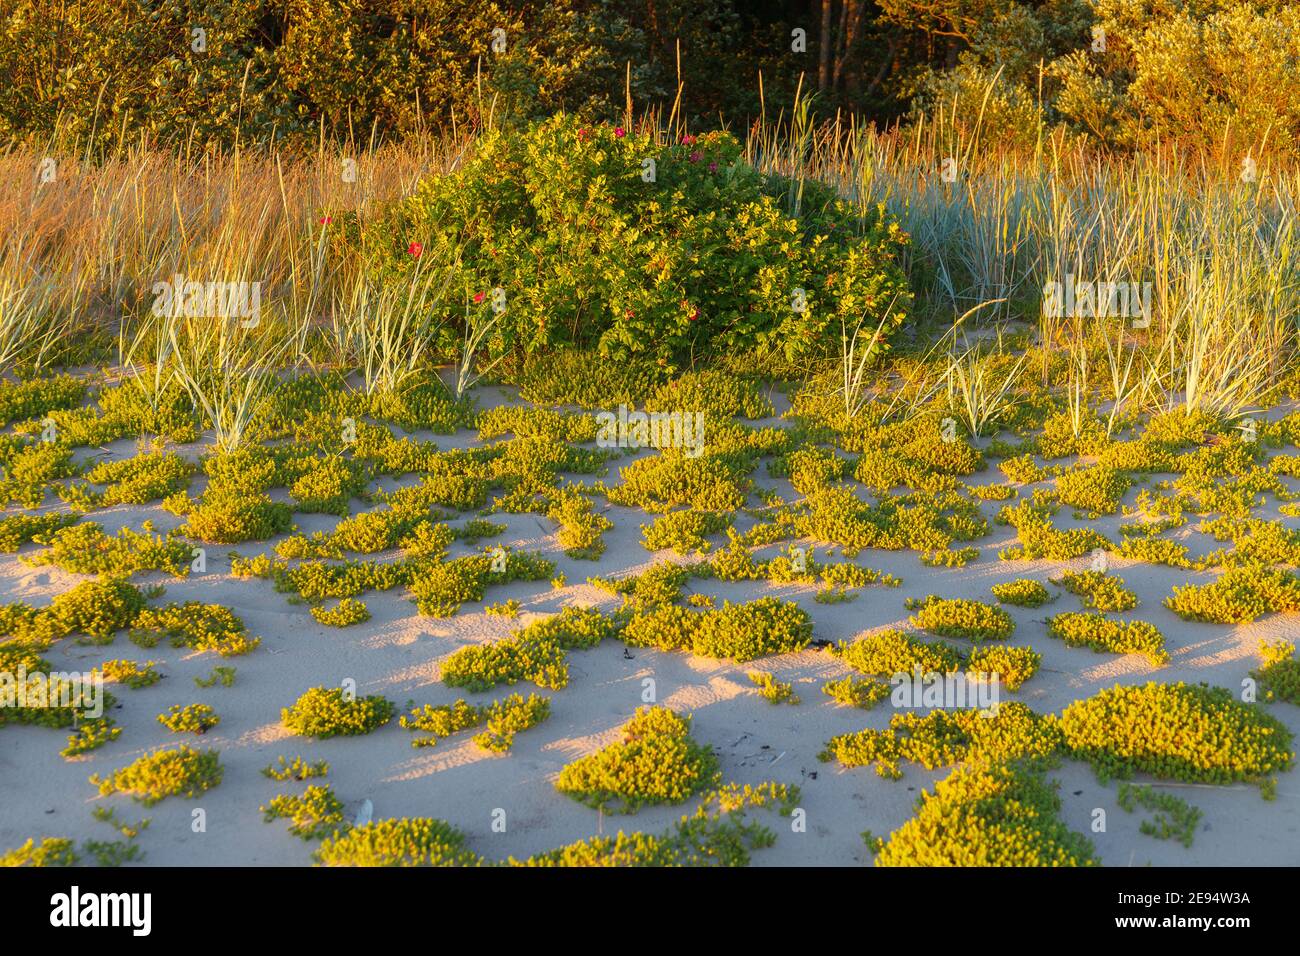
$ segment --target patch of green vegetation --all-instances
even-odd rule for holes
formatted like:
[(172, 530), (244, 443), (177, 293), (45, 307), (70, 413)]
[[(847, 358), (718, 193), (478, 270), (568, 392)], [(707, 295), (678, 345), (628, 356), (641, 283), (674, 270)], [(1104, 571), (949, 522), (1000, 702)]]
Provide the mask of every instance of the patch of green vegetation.
[(31, 542), (46, 543), (49, 536), (62, 529), (74, 524), (79, 520), (77, 515), (52, 512), (40, 515), (31, 515), (23, 513), (17, 513), (0, 517), (0, 552), (11, 553), (17, 552), (23, 545)]
[(651, 552), (670, 548), (680, 555), (686, 555), (696, 552), (706, 552), (712, 547), (706, 536), (722, 533), (733, 526), (734, 516), (730, 513), (715, 513), (693, 509), (686, 509), (666, 513), (649, 524), (641, 525), (642, 543), (646, 550)]
[(23, 844), (0, 855), (0, 868), (35, 867), (63, 867), (75, 865), (79, 858), (75, 851), (75, 845), (72, 840), (64, 838), (44, 837), (38, 845), (33, 839), (29, 839)]
[(320, 624), (333, 627), (343, 627), (350, 626), (368, 621), (371, 615), (365, 603), (349, 597), (344, 597), (334, 607), (328, 609), (321, 606), (311, 606), (310, 611), (313, 618)]
[(96, 522), (83, 522), (56, 531), (46, 538), (46, 550), (22, 557), (23, 562), (32, 566), (52, 565), (73, 573), (129, 576), (144, 571), (164, 571), (176, 577), (188, 577), (194, 555), (192, 545), (172, 535), (165, 537), (152, 534), (152, 523), (144, 522), (142, 534), (123, 526), (114, 537), (106, 534)]
[(867, 838), (877, 866), (1093, 866), (1101, 864), (1088, 838), (1069, 829), (1059, 817), (1061, 803), (1054, 786), (1033, 770), (1014, 764), (975, 765), (958, 768), (936, 785), (933, 795), (923, 791), (914, 816), (886, 840)]
[(1121, 654), (1136, 653), (1143, 654), (1154, 666), (1162, 666), (1170, 660), (1164, 645), (1164, 637), (1156, 627), (1148, 622), (1139, 620), (1127, 622), (1112, 620), (1097, 612), (1067, 612), (1051, 617), (1048, 622), (1048, 634), (1074, 647), (1089, 647), (1095, 651)]
[(515, 734), (540, 724), (550, 716), (550, 699), (531, 694), (526, 698), (518, 694), (513, 694), (497, 702), (485, 705), (473, 705), (462, 699), (450, 705), (425, 705), (416, 708), (399, 719), (400, 725), (408, 730), (424, 732), (428, 735), (413, 739), (412, 747), (434, 746), (440, 740), (463, 730), (486, 725), (485, 731), (475, 736), (474, 742), (483, 749), (494, 752), (504, 752), (510, 749)]
[(104, 661), (97, 670), (106, 682), (112, 682), (124, 684), (132, 689), (139, 689), (157, 683), (163, 676), (156, 668), (158, 661), (139, 662), (121, 659)]
[(292, 761), (288, 761), (283, 755), (277, 758), (277, 762), (262, 769), (263, 776), (279, 781), (285, 781), (291, 779), (299, 781), (326, 776), (329, 770), (329, 764), (325, 761), (309, 763), (300, 756), (295, 756)]
[(314, 687), (303, 693), (292, 706), (281, 710), (281, 720), (287, 730), (298, 735), (324, 739), (336, 736), (353, 736), (367, 734), (388, 723), (394, 712), (393, 704), (382, 696), (355, 697), (338, 688)]
[(197, 751), (185, 745), (172, 749), (162, 749), (142, 756), (129, 765), (114, 772), (104, 779), (94, 774), (89, 782), (97, 787), (101, 796), (119, 793), (128, 795), (148, 806), (154, 805), (169, 796), (181, 795), (192, 798), (220, 784), (223, 772), (216, 750)]
[(846, 677), (838, 681), (830, 681), (822, 685), (822, 692), (841, 705), (870, 709), (880, 702), (890, 697), (891, 689), (888, 684), (872, 678), (860, 679)]
[(916, 612), (911, 618), (911, 623), (921, 629), (942, 637), (967, 639), (977, 642), (985, 640), (1006, 640), (1015, 630), (1014, 620), (1002, 609), (982, 602), (962, 599), (944, 599), (934, 594), (922, 599), (908, 599), (906, 607)]
[(995, 584), (990, 588), (995, 598), (1001, 603), (1019, 607), (1036, 608), (1049, 602), (1054, 598), (1041, 582), (1023, 578), (1012, 581)]
[(1189, 584), (1174, 587), (1172, 595), (1165, 600), (1164, 605), (1184, 619), (1213, 623), (1232, 624), (1253, 620), (1265, 614), (1300, 610), (1300, 579), (1292, 572), (1260, 566), (1243, 566), (1227, 569), (1217, 581), (1204, 585)]
[(1084, 606), (1093, 608), (1099, 611), (1128, 611), (1138, 606), (1137, 596), (1126, 587), (1123, 579), (1103, 572), (1088, 570), (1080, 572), (1066, 572), (1059, 578), (1053, 579), (1052, 583), (1067, 590), (1080, 597)]
[(773, 675), (766, 672), (752, 671), (747, 674), (750, 680), (759, 690), (759, 695), (774, 705), (785, 703), (795, 705), (800, 704), (800, 698), (794, 692), (793, 683), (777, 681)]
[(463, 646), (442, 662), (440, 669), (443, 682), (454, 687), (464, 687), (473, 692), (482, 692), (502, 683), (511, 685), (523, 679), (542, 687), (557, 690), (567, 686), (568, 670), (565, 659), (567, 650), (591, 648), (617, 633), (619, 622), (592, 609), (571, 606), (552, 616), (532, 623), (505, 639), (487, 644)]
[(1066, 754), (1090, 763), (1101, 779), (1126, 778), (1135, 772), (1146, 772), (1162, 779), (1221, 784), (1243, 781), (1257, 783), (1293, 765), (1292, 735), (1285, 725), (1256, 705), (1239, 703), (1228, 689), (1152, 682), (1144, 685), (1112, 688), (1067, 706), (1058, 719)]
[(338, 832), (345, 824), (344, 807), (329, 785), (311, 785), (301, 794), (281, 794), (272, 798), (270, 802), (260, 808), (265, 822), (283, 819), (290, 820), (289, 832), (305, 840), (317, 839)]
[(958, 671), (963, 663), (963, 655), (957, 647), (942, 641), (931, 642), (921, 641), (897, 629), (889, 629), (878, 633), (861, 637), (850, 643), (841, 642), (831, 648), (831, 652), (849, 667), (862, 674), (870, 676), (892, 676), (896, 674), (911, 674), (918, 669), (924, 677), (936, 673), (950, 673)]
[(133, 642), (146, 647), (155, 646), (160, 639), (167, 638), (174, 647), (186, 647), (199, 651), (215, 651), (222, 657), (243, 655), (250, 652), (260, 645), (261, 637), (249, 637), (244, 622), (225, 606), (194, 601), (181, 604), (170, 604), (164, 607), (143, 609), (134, 618), (130, 636)]
[(621, 633), (622, 639), (631, 646), (688, 651), (702, 657), (723, 658), (743, 663), (765, 656), (803, 650), (812, 640), (812, 621), (806, 612), (793, 602), (783, 602), (771, 596), (740, 604), (725, 602), (721, 609), (696, 611), (674, 605), (662, 605), (635, 611)]
[(220, 718), (210, 706), (196, 703), (188, 705), (173, 705), (167, 713), (157, 715), (158, 722), (174, 733), (191, 733), (202, 735), (220, 723)]
[(589, 806), (611, 812), (634, 812), (645, 804), (681, 803), (719, 781), (718, 761), (710, 747), (697, 744), (690, 736), (690, 720), (662, 707), (640, 708), (622, 729), (622, 739), (593, 754), (566, 765), (556, 781), (556, 789)]
[(1126, 811), (1132, 813), (1139, 806), (1155, 812), (1154, 819), (1143, 820), (1140, 825), (1140, 832), (1158, 839), (1168, 839), (1175, 836), (1187, 849), (1193, 845), (1196, 827), (1203, 815), (1200, 810), (1173, 794), (1158, 792), (1149, 785), (1135, 785), (1123, 781), (1118, 788), (1118, 804)]
[(325, 837), (314, 854), (314, 859), (323, 866), (470, 866), (480, 863), (479, 857), (465, 847), (465, 835), (443, 821), (424, 818), (398, 818), (378, 821), (344, 829)]

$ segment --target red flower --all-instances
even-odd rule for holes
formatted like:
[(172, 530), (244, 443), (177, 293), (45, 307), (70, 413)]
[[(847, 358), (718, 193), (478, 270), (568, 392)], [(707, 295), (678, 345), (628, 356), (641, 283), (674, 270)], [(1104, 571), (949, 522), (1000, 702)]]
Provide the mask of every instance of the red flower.
[(586, 140), (588, 136), (588, 131), (584, 128), (580, 128), (577, 132), (577, 137), (580, 142), (582, 142)]
[(625, 317), (629, 319), (634, 318), (635, 314), (634, 310), (630, 309), (625, 309)]
[(681, 140), (682, 144), (687, 145), (694, 145), (696, 141), (696, 137), (689, 134), (685, 134)]
[(413, 241), (409, 244), (407, 253), (414, 258), (418, 258), (422, 255), (423, 249), (423, 244), (417, 241)]
[(485, 297), (485, 293), (481, 291), (474, 294), (473, 300), (476, 304), (484, 302)]
[(620, 126), (615, 129), (615, 134), (616, 138), (623, 138), (625, 135), (625, 130)]
[(319, 223), (325, 225), (332, 224), (332, 217), (327, 216), (320, 218)]

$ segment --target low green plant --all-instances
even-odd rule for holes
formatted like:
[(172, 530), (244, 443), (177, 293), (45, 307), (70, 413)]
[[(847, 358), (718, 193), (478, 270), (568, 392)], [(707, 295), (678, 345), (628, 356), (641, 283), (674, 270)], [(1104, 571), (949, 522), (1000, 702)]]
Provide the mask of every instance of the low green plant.
[(311, 606), (310, 611), (311, 615), (318, 623), (333, 627), (345, 627), (368, 621), (371, 616), (365, 603), (349, 597), (344, 597), (332, 608), (326, 608), (322, 606)]
[(91, 784), (97, 787), (101, 796), (119, 793), (129, 795), (149, 807), (170, 796), (182, 795), (191, 799), (220, 784), (223, 772), (216, 750), (197, 751), (185, 745), (173, 749), (162, 749), (142, 756), (132, 763), (103, 778), (94, 774), (90, 779)]
[(289, 832), (305, 840), (317, 839), (336, 832), (345, 826), (344, 807), (329, 785), (310, 785), (300, 794), (281, 794), (272, 798), (270, 802), (260, 808), (265, 822), (283, 819), (290, 820)]
[(1140, 806), (1155, 813), (1154, 819), (1142, 820), (1139, 832), (1162, 840), (1174, 837), (1188, 849), (1193, 845), (1196, 827), (1203, 815), (1200, 810), (1173, 794), (1158, 792), (1149, 785), (1137, 785), (1122, 781), (1118, 790), (1118, 804), (1127, 812), (1133, 812)]
[(796, 705), (800, 703), (800, 698), (794, 692), (792, 683), (777, 681), (771, 673), (757, 671), (752, 671), (747, 674), (750, 680), (759, 690), (759, 695), (773, 705), (785, 703)]
[(1052, 595), (1041, 582), (1023, 578), (1012, 581), (995, 584), (990, 588), (995, 598), (1001, 603), (1020, 607), (1035, 608), (1052, 601)]
[(281, 755), (275, 764), (269, 765), (261, 770), (264, 776), (279, 781), (285, 781), (291, 779), (299, 781), (326, 776), (329, 770), (329, 764), (325, 761), (309, 763), (300, 756), (295, 756), (291, 762)]
[(944, 599), (934, 594), (922, 599), (908, 599), (907, 608), (916, 612), (910, 620), (913, 625), (941, 637), (964, 638), (977, 642), (985, 640), (1006, 640), (1015, 630), (1014, 620), (1003, 610), (983, 602), (961, 599)]
[(338, 736), (351, 736), (367, 734), (389, 722), (393, 714), (393, 704), (381, 696), (356, 697), (346, 694), (342, 689), (317, 687), (304, 692), (292, 706), (281, 710), (281, 719), (286, 729), (295, 734), (322, 739)]
[(173, 705), (167, 713), (158, 715), (157, 719), (160, 724), (175, 733), (191, 733), (202, 735), (220, 723), (220, 718), (210, 706), (203, 704), (192, 704), (190, 705)]
[(1048, 622), (1048, 633), (1070, 646), (1091, 648), (1095, 651), (1123, 654), (1134, 653), (1143, 654), (1154, 666), (1162, 666), (1170, 660), (1164, 645), (1164, 637), (1155, 626), (1145, 621), (1117, 621), (1095, 612), (1067, 612), (1051, 617)]
[(1059, 578), (1053, 579), (1052, 583), (1063, 588), (1080, 597), (1084, 605), (1100, 611), (1126, 611), (1138, 607), (1138, 597), (1126, 587), (1123, 579), (1100, 571), (1087, 570), (1079, 572), (1066, 572)]

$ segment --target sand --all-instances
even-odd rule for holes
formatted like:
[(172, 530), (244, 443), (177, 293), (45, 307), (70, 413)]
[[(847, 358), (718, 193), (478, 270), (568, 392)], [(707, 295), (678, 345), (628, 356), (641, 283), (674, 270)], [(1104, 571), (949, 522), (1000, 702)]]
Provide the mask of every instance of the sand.
[[(814, 649), (743, 665), (638, 649), (629, 661), (619, 641), (570, 654), (570, 684), (551, 696), (552, 718), (517, 736), (511, 752), (497, 756), (477, 749), (469, 732), (418, 750), (396, 720), (368, 736), (317, 741), (292, 736), (280, 725), (280, 711), (310, 687), (355, 679), (359, 693), (383, 694), (398, 705), (449, 703), (464, 695), (478, 702), (538, 690), (527, 683), (469, 696), (439, 683), (439, 663), (460, 646), (503, 638), (513, 628), (572, 604), (617, 607), (617, 599), (585, 583), (587, 576), (634, 572), (673, 554), (645, 552), (638, 527), (649, 519), (638, 510), (608, 507), (607, 551), (598, 562), (570, 560), (556, 544), (553, 523), (534, 515), (494, 515), (509, 526), (501, 543), (544, 552), (568, 578), (561, 591), (544, 582), (489, 588), (487, 603), (516, 599), (524, 606), (518, 621), (487, 615), (474, 603), (444, 621), (421, 617), (403, 591), (364, 594), (373, 619), (341, 630), (316, 624), (305, 605), (292, 605), (266, 581), (234, 579), (225, 553), (267, 552), (274, 542), (208, 548), (207, 572), (179, 581), (164, 575), (137, 575), (136, 583), (164, 583), (169, 601), (199, 600), (229, 605), (264, 642), (253, 654), (228, 660), (169, 647), (139, 648), (120, 635), (112, 646), (91, 647), (61, 640), (46, 656), (58, 670), (88, 670), (109, 657), (160, 661), (165, 679), (145, 689), (114, 688), (122, 737), (77, 760), (59, 757), (66, 732), (27, 726), (0, 727), (0, 852), (42, 835), (110, 841), (117, 834), (90, 815), (96, 806), (113, 805), (122, 820), (152, 819), (139, 841), (146, 865), (308, 865), (313, 845), (288, 834), (285, 822), (264, 823), (259, 808), (277, 793), (301, 791), (303, 784), (271, 781), (259, 772), (281, 755), (330, 762), (328, 781), (353, 814), (369, 798), (376, 817), (440, 817), (466, 832), (470, 849), (492, 859), (524, 856), (615, 829), (661, 832), (691, 807), (648, 807), (632, 816), (602, 816), (555, 791), (553, 781), (565, 763), (608, 744), (642, 700), (644, 678), (654, 678), (658, 702), (693, 715), (695, 738), (714, 747), (726, 781), (798, 783), (808, 827), (799, 833), (777, 815), (760, 815), (779, 835), (774, 847), (755, 852), (754, 865), (862, 865), (870, 861), (860, 833), (888, 834), (909, 818), (920, 792), (948, 773), (904, 764), (902, 780), (883, 780), (870, 767), (846, 770), (816, 758), (832, 735), (886, 725), (893, 710), (887, 701), (870, 712), (837, 706), (821, 693), (820, 684), (848, 672), (828, 654)], [(1239, 690), (1264, 640), (1297, 633), (1297, 617), (1276, 615), (1235, 627), (1183, 622), (1161, 605), (1173, 585), (1213, 577), (1112, 558), (1111, 567), (1142, 600), (1133, 616), (1153, 622), (1164, 634), (1173, 660), (1159, 669), (1142, 659), (1069, 648), (1046, 635), (1045, 617), (1079, 605), (1068, 593), (1042, 609), (1007, 608), (1018, 624), (1010, 645), (1033, 645), (1044, 657), (1041, 671), (1010, 698), (1052, 712), (1106, 687), (1150, 680), (1204, 682)], [(1204, 814), (1192, 848), (1138, 834), (1143, 813), (1127, 814), (1116, 803), (1116, 784), (1101, 785), (1087, 766), (1068, 762), (1057, 773), (1066, 824), (1089, 835), (1107, 866), (1300, 864), (1300, 774), (1281, 774), (1275, 802), (1262, 800), (1257, 787), (1174, 787)], [(772, 594), (799, 602), (813, 616), (817, 640), (841, 641), (883, 626), (906, 626), (905, 598), (930, 594), (990, 600), (989, 585), (1022, 576), (1042, 580), (1079, 562), (999, 561), (997, 551), (1013, 542), (1014, 530), (995, 526), (977, 562), (960, 569), (928, 569), (914, 552), (863, 551), (857, 562), (901, 577), (901, 588), (867, 587), (851, 603), (815, 604), (811, 587), (692, 580), (689, 589), (736, 601)], [(149, 809), (120, 796), (101, 798), (86, 778), (124, 766), (149, 750), (182, 742), (220, 749), (225, 780), (197, 799), (169, 798)], [(82, 579), (53, 568), (33, 568), (0, 555), (0, 601), (44, 602)], [(208, 702), (222, 718), (219, 726), (200, 738), (171, 734), (154, 719), (169, 706)], [(162, 532), (182, 521), (157, 507), (119, 507), (88, 515), (111, 531), (150, 520)], [(760, 697), (746, 675), (757, 667), (794, 683), (802, 704), (773, 706)], [(197, 689), (192, 681), (222, 663), (238, 668), (235, 686)], [(1179, 533), (1197, 555), (1215, 546), (1193, 523)], [(1269, 710), (1300, 735), (1300, 708), (1278, 703)], [(450, 437), (416, 433), (444, 448), (476, 444), (473, 432)], [(296, 515), (300, 531), (332, 528), (332, 516)], [(78, 455), (130, 456), (136, 443), (125, 441)], [(793, 490), (760, 467), (755, 480), (793, 499)], [(1107, 810), (1107, 832), (1092, 832), (1093, 810)], [(478, 395), (484, 406), (511, 399), (492, 388)], [(505, 810), (505, 833), (493, 832), (493, 813)], [(1118, 517), (1091, 523), (1113, 536)], [(206, 815), (206, 830), (194, 832), (194, 810)], [(992, 469), (973, 480), (995, 482), (1002, 476)], [(990, 520), (1001, 504), (982, 504)], [(1065, 508), (1057, 526), (1072, 524)]]

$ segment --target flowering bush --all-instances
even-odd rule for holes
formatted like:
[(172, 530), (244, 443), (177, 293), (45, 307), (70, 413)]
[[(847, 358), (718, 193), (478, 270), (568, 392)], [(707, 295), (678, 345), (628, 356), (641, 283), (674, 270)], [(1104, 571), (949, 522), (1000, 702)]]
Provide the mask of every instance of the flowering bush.
[(337, 831), (323, 840), (313, 857), (323, 866), (452, 866), (473, 865), (479, 862), (478, 856), (464, 847), (465, 835), (441, 820), (423, 818), (399, 818), (377, 821)]
[(429, 735), (413, 739), (412, 747), (434, 746), (440, 740), (457, 732), (486, 724), (486, 731), (474, 737), (475, 743), (487, 751), (503, 752), (509, 749), (517, 732), (536, 726), (550, 716), (550, 700), (533, 694), (526, 699), (517, 693), (500, 701), (484, 706), (473, 705), (461, 699), (450, 705), (425, 705), (413, 709), (410, 714), (402, 716), (399, 721), (400, 725), (408, 730), (425, 732)]
[(277, 819), (286, 819), (290, 821), (289, 832), (303, 839), (313, 839), (335, 832), (345, 825), (344, 807), (329, 785), (311, 785), (301, 794), (283, 794), (275, 796), (269, 803), (261, 808), (265, 823)]
[(1260, 682), (1266, 700), (1280, 699), (1295, 704), (1300, 704), (1300, 660), (1295, 659), (1295, 644), (1291, 641), (1280, 639), (1274, 642), (1265, 643), (1261, 649), (1262, 666), (1251, 674)]
[(758, 689), (758, 694), (772, 704), (787, 703), (793, 705), (800, 704), (800, 698), (794, 692), (792, 683), (777, 681), (770, 672), (750, 671), (747, 676)]
[(899, 630), (892, 629), (859, 638), (851, 643), (839, 643), (830, 650), (848, 666), (863, 674), (873, 676), (890, 676), (896, 674), (910, 674), (918, 668), (923, 675), (956, 672), (962, 664), (962, 653), (954, 646), (943, 641), (929, 642), (919, 640)]
[[(827, 342), (826, 330), (842, 316), (873, 329), (885, 321), (885, 336), (905, 318), (909, 302), (906, 278), (896, 259), (907, 239), (879, 208), (861, 220), (846, 204), (805, 202), (812, 214), (792, 219), (775, 197), (787, 184), (767, 181), (741, 158), (741, 144), (727, 132), (705, 133), (687, 143), (661, 144), (644, 132), (585, 125), (576, 117), (559, 114), (524, 132), (495, 130), (479, 139), (474, 157), (452, 174), (425, 179), (415, 196), (397, 206), (364, 241), (384, 274), (404, 276), (421, 262), (408, 251), (413, 240), (430, 249), (460, 243), (464, 294), (445, 304), (441, 317), (450, 326), (466, 321), (466, 312), (493, 315), (484, 290), (503, 289), (506, 307), (490, 330), (488, 350), (496, 355), (516, 348), (531, 352), (566, 343), (591, 343), (606, 357), (648, 356), (667, 362), (711, 350), (777, 347), (792, 357), (818, 352)], [(446, 344), (453, 344), (461, 333), (449, 330)]]
[(344, 597), (332, 608), (326, 608), (322, 606), (314, 606), (310, 609), (310, 613), (317, 622), (327, 626), (338, 627), (344, 627), (362, 623), (370, 619), (371, 615), (365, 603), (349, 597)]
[(223, 657), (241, 655), (250, 652), (260, 645), (261, 638), (249, 636), (244, 622), (226, 606), (191, 601), (180, 604), (171, 604), (161, 608), (146, 608), (134, 617), (130, 634), (131, 640), (139, 645), (152, 647), (163, 637), (169, 638), (173, 647), (187, 647), (200, 651), (215, 651)]
[(1217, 581), (1201, 586), (1190, 584), (1174, 588), (1171, 596), (1165, 600), (1165, 605), (1185, 620), (1228, 624), (1249, 621), (1268, 613), (1300, 610), (1300, 580), (1294, 573), (1279, 569), (1243, 566), (1228, 569)]

